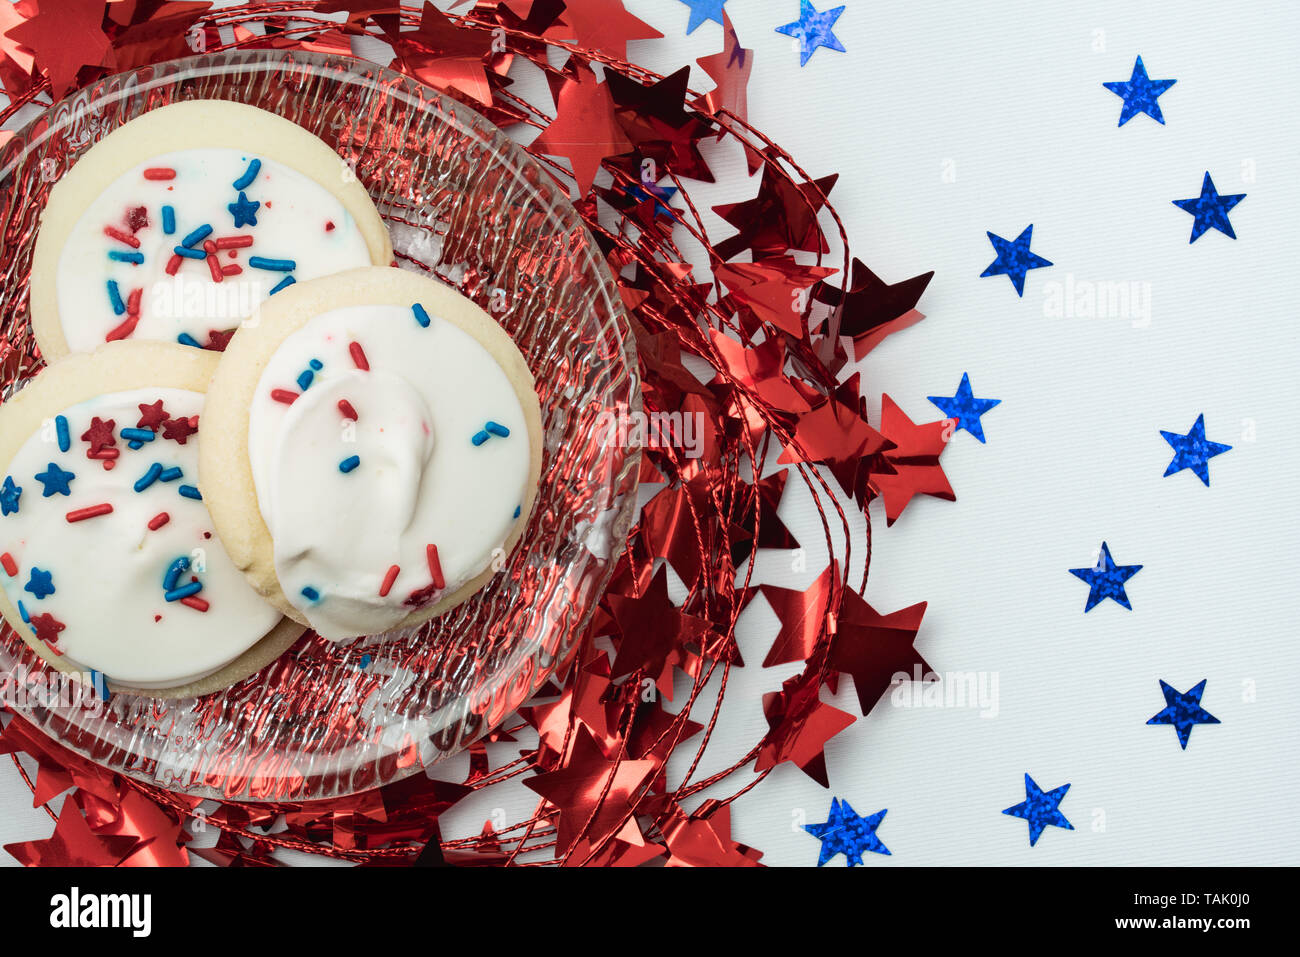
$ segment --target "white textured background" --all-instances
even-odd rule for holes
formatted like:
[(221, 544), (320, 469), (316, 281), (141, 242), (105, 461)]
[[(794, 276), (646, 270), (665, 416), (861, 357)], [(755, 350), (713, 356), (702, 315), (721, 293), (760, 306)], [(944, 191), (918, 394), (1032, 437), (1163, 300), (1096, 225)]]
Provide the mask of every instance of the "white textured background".
[[(835, 29), (848, 53), (818, 50), (805, 69), (776, 26), (797, 18), (797, 0), (732, 0), (726, 5), (743, 44), (756, 52), (749, 92), (752, 121), (789, 150), (812, 175), (842, 174), (831, 198), (846, 222), (853, 251), (890, 283), (934, 268), (921, 324), (889, 340), (863, 363), (873, 420), (885, 391), (917, 422), (940, 417), (925, 395), (951, 395), (967, 370), (977, 395), (1003, 401), (984, 417), (987, 446), (960, 432), (942, 460), (959, 501), (916, 500), (892, 529), (877, 510), (869, 601), (882, 612), (929, 600), (917, 647), (938, 672), (979, 672), (998, 679), (997, 713), (879, 706), (828, 744), (829, 792), (787, 763), (734, 806), (734, 837), (764, 850), (766, 864), (813, 865), (820, 844), (796, 825), (823, 821), (833, 794), (863, 814), (890, 809), (878, 833), (894, 856), (868, 855), (868, 864), (1300, 864), (1300, 834), (1293, 824), (1300, 724), (1300, 633), (1293, 582), (1300, 559), (1295, 414), (1300, 348), (1292, 299), (1300, 212), (1300, 148), (1296, 112), (1300, 13), (1287, 3), (1169, 4), (914, 3), (849, 1)], [(760, 697), (796, 668), (760, 668), (776, 623), (760, 598), (742, 620), (746, 668), (734, 670), (727, 708), (699, 774), (727, 765), (765, 729)], [(1044, 285), (1074, 279), (1149, 283), (1152, 313), (1144, 329), (1127, 319), (1048, 319)], [(634, 60), (665, 73), (721, 48), (721, 27), (711, 22), (685, 37), (688, 9), (676, 0), (628, 0), (627, 7), (666, 35), (631, 47)], [(1146, 566), (1128, 585), (1132, 613), (1109, 602), (1083, 615), (1087, 587), (1066, 570), (1088, 564), (1103, 537), (1119, 563)], [(1182, 690), (1208, 677), (1203, 705), (1224, 723), (1196, 728), (1184, 753), (1172, 728), (1144, 724), (1163, 704), (1158, 678)], [(1031, 850), (1024, 822), (999, 813), (1022, 800), (1026, 770), (1046, 789), (1073, 783), (1061, 808), (1077, 830), (1050, 829)], [(1184, 433), (1203, 412), (1209, 438), (1235, 447), (1212, 461), (1210, 489), (1188, 472), (1161, 478), (1172, 454), (1158, 430)], [(1221, 192), (1249, 194), (1231, 214), (1238, 241), (1213, 231), (1188, 246), (1192, 219), (1170, 201), (1197, 195), (1207, 169)], [(994, 257), (985, 229), (1011, 239), (1033, 222), (1033, 249), (1056, 266), (1031, 272), (1020, 300), (1005, 277), (977, 278)], [(1141, 115), (1117, 129), (1121, 101), (1100, 84), (1128, 78), (1139, 53), (1153, 78), (1179, 80), (1160, 100), (1167, 126)], [(0, 768), (0, 843), (43, 837), (53, 828), (8, 764)], [(446, 837), (477, 832), (499, 804), (510, 820), (530, 814), (536, 797), (524, 788), (458, 804), (442, 821)], [(747, 199), (757, 191), (737, 157), (717, 156), (721, 186), (694, 193), (698, 205)], [(810, 551), (806, 572), (794, 575), (784, 554), (761, 559), (760, 579), (794, 588), (811, 582), (825, 558)], [(806, 544), (820, 537), (814, 517), (792, 482), (780, 514)], [(847, 678), (835, 703), (850, 712), (857, 707)], [(455, 780), (465, 763), (454, 760), (438, 774)]]

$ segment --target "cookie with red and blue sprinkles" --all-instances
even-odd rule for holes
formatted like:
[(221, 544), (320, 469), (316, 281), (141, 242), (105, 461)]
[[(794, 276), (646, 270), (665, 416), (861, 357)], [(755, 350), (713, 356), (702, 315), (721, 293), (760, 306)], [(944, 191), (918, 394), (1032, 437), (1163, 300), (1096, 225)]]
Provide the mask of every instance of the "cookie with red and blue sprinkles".
[(290, 121), (254, 107), (222, 100), (195, 100), (163, 106), (127, 122), (94, 145), (54, 184), (42, 215), (31, 271), (31, 313), (35, 336), (47, 361), (122, 339), (158, 340), (220, 351), (235, 326), (249, 318), (263, 301), (297, 282), (360, 266), (390, 264), (393, 251), (386, 227), (351, 167), (322, 140)]
[(32, 649), (56, 669), (112, 689), (168, 698), (216, 691), (259, 670), (289, 647), (303, 630), (261, 599), (226, 555), (202, 500), (197, 468), (205, 389), (219, 358), (213, 353), (163, 343), (122, 342), (51, 364), (0, 408), (0, 488), (6, 489), (0, 521), (0, 613)]
[(285, 613), (335, 641), (409, 627), (452, 608), (489, 583), (524, 533), (537, 491), (542, 459), (541, 412), (529, 364), (508, 334), (490, 315), (448, 285), (406, 270), (370, 267), (299, 284), (265, 304), (256, 323), (235, 332), (210, 386), (205, 422), (211, 431), (200, 452), (201, 473), (222, 475), (222, 482), (205, 489), (208, 507), (231, 557), (258, 590)]

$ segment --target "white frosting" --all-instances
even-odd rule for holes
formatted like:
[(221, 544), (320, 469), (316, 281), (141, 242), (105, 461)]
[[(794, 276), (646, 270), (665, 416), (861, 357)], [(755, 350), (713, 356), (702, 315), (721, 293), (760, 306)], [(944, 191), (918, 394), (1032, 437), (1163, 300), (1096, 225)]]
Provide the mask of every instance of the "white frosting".
[[(108, 291), (108, 280), (115, 281), (124, 301), (133, 289), (141, 289), (139, 320), (130, 337), (176, 342), (183, 333), (202, 345), (209, 341), (209, 331), (234, 329), (289, 274), (299, 282), (372, 263), (364, 237), (342, 203), (319, 183), (287, 166), (240, 149), (197, 148), (161, 154), (125, 172), (89, 204), (70, 233), (57, 263), (57, 292), (62, 329), (70, 351), (93, 351), (127, 317), (114, 312)], [(174, 276), (165, 272), (174, 250), (191, 232), (206, 224), (213, 228), (207, 239), (252, 235), (253, 245), (216, 253), (222, 267), (237, 266), (243, 271), (215, 283), (206, 260), (184, 259)], [(254, 214), (256, 225), (237, 226), (228, 205), (236, 202), (240, 191), (234, 187), (256, 158), (262, 163), (256, 177), (243, 191), (249, 203), (260, 203)], [(143, 207), (149, 224), (134, 232), (139, 249), (104, 234), (107, 226), (132, 235), (127, 211)], [(248, 261), (253, 257), (293, 261), (296, 267), (289, 273), (252, 268)], [(175, 179), (147, 179), (145, 169), (174, 168)], [(164, 233), (163, 206), (174, 208), (175, 229), (171, 235)], [(109, 253), (142, 254), (141, 264), (112, 260)]]
[[(250, 648), (278, 622), (280, 615), (259, 597), (222, 549), (202, 502), (181, 495), (180, 486), (194, 486), (197, 476), (197, 434), (188, 435), (184, 444), (164, 438), (160, 428), (154, 440), (133, 451), (119, 432), (137, 426), (141, 405), (161, 400), (171, 419), (200, 415), (204, 395), (187, 390), (164, 388), (107, 393), (64, 410), (71, 447), (61, 453), (53, 420), (25, 441), (9, 465), (7, 474), (21, 490), (17, 510), (0, 516), (0, 552), (8, 552), (18, 571), (13, 577), (0, 568), (0, 585), (15, 608), (20, 600), (29, 617), (48, 614), (66, 627), (57, 633), (56, 647), (72, 665), (101, 672), (111, 680), (142, 688), (174, 687), (212, 673)], [(179, 583), (198, 577), (203, 587), (196, 597), (209, 603), (207, 612), (165, 598), (163, 582), (172, 563), (183, 555), (192, 561)], [(86, 456), (92, 445), (80, 438), (94, 418), (113, 421), (118, 456), (111, 471)], [(169, 481), (156, 480), (140, 493), (132, 488), (153, 463), (182, 469), (183, 476)], [(68, 495), (36, 478), (37, 473), (48, 474), (50, 462), (76, 477), (67, 481)], [(74, 522), (67, 521), (66, 513), (103, 503), (112, 504), (113, 512)], [(38, 593), (41, 573), (49, 573), (55, 592), (41, 597), (26, 588), (38, 568)], [(149, 521), (165, 511), (170, 521), (151, 531)]]
[[(437, 601), (425, 548), (436, 544), (447, 595), (485, 570), (514, 527), (529, 477), (530, 447), (525, 416), (511, 382), (491, 355), (470, 335), (432, 312), (430, 326), (421, 328), (410, 308), (388, 305), (345, 307), (315, 316), (280, 345), (261, 376), (249, 411), (249, 457), (260, 509), (273, 540), (276, 575), (288, 599), (323, 637), (342, 639), (391, 629), (419, 606), (410, 601)], [(476, 447), (472, 440), (490, 421), (506, 428), (510, 436), (492, 435)], [(321, 365), (306, 390), (300, 390), (296, 380), (314, 359)], [(359, 370), (348, 348), (353, 341), (362, 346), (370, 371)], [(379, 595), (386, 573), (395, 564), (400, 570), (386, 597)], [(302, 394), (290, 405), (271, 398), (276, 389)], [(339, 410), (339, 399), (348, 401), (358, 416), (354, 423)], [(355, 455), (361, 463), (345, 474), (340, 464)], [(313, 589), (320, 597), (311, 600), (302, 590)]]

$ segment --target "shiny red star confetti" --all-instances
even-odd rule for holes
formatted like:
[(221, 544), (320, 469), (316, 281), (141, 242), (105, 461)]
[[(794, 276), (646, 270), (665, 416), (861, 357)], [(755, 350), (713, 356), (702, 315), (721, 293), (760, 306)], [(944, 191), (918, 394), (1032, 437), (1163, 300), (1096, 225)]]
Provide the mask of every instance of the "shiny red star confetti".
[(49, 78), (54, 98), (59, 98), (77, 86), (78, 76), (84, 67), (112, 69), (116, 64), (111, 42), (103, 28), (106, 6), (103, 0), (46, 0), (31, 19), (7, 30), (7, 36), (33, 52), (36, 67)]

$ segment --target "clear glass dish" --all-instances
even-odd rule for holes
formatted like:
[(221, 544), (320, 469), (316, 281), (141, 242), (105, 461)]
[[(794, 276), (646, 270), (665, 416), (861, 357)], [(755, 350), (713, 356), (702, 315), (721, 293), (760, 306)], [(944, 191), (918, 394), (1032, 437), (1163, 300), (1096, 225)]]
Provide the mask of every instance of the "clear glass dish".
[[(490, 584), (471, 600), (416, 631), (334, 644), (310, 634), (264, 671), (219, 694), (174, 702), (117, 694), (100, 710), (20, 694), (18, 711), (55, 740), (113, 770), (166, 789), (227, 800), (300, 801), (338, 797), (398, 780), (462, 749), (493, 728), (544, 683), (575, 647), (606, 584), (634, 513), (639, 451), (605, 442), (610, 418), (640, 411), (636, 360), (626, 314), (604, 259), (566, 195), (524, 151), (478, 114), (410, 78), (361, 60), (315, 53), (243, 51), (186, 58), (109, 77), (50, 107), (0, 148), (0, 394), (6, 398), (40, 367), (28, 316), (28, 279), (39, 218), (51, 185), (100, 137), (151, 108), (186, 99), (219, 98), (247, 103), (286, 116), (330, 144), (369, 191), (390, 228), (401, 265), (435, 272), (491, 312), (514, 337), (537, 378), (546, 437), (540, 495), (524, 537)], [(0, 634), (0, 676), (52, 675), (7, 625)]]

